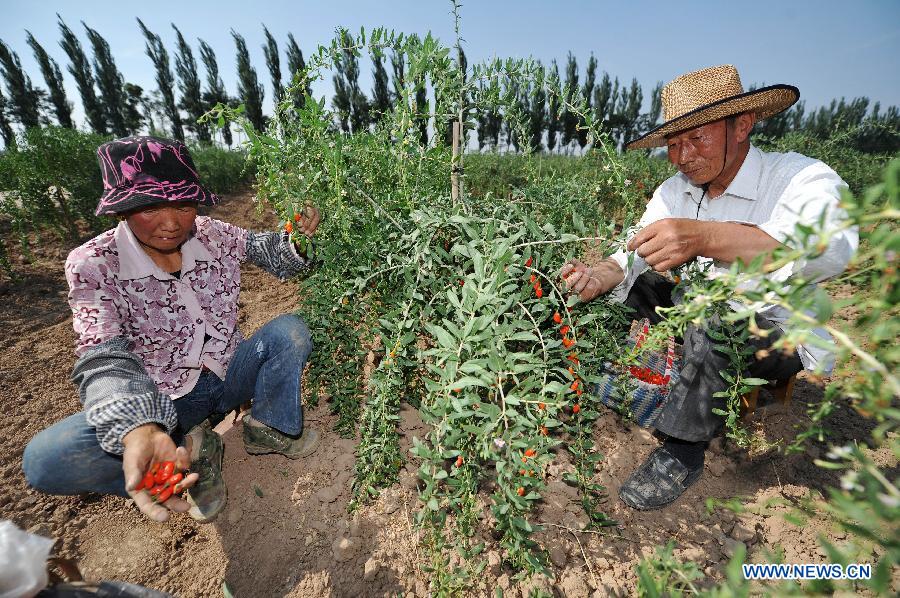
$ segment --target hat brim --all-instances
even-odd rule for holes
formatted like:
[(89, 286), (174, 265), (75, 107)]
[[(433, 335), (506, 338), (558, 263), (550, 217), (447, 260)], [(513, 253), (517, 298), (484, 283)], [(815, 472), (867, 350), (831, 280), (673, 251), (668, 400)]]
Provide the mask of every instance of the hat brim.
[(727, 98), (699, 107), (676, 118), (672, 119), (653, 129), (644, 135), (626, 144), (626, 149), (634, 149), (660, 147), (666, 145), (666, 137), (670, 135), (698, 127), (731, 116), (745, 112), (754, 112), (758, 121), (769, 118), (791, 107), (800, 97), (799, 90), (794, 86), (782, 84), (765, 87)]
[(148, 205), (180, 201), (194, 201), (202, 205), (216, 205), (219, 201), (219, 197), (201, 185), (190, 181), (169, 182), (149, 181), (142, 181), (133, 185), (116, 187), (109, 190), (101, 196), (96, 212), (96, 216), (116, 214), (124, 212)]

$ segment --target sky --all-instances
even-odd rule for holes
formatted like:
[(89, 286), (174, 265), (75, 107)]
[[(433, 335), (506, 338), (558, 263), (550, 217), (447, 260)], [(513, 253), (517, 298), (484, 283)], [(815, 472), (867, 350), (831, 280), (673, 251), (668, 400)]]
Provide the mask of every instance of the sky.
[[(707, 66), (730, 63), (737, 67), (744, 85), (786, 83), (798, 86), (808, 111), (835, 98), (865, 96), (884, 105), (900, 105), (900, 0), (755, 0), (747, 2), (684, 0), (676, 2), (654, 0), (608, 1), (491, 1), (461, 0), (461, 33), (469, 64), (497, 57), (532, 57), (548, 63), (555, 58), (564, 77), (566, 56), (570, 51), (577, 57), (582, 81), (587, 61), (592, 52), (598, 61), (598, 81), (603, 70), (625, 82), (635, 77), (644, 89), (645, 103), (655, 83)], [(125, 80), (155, 90), (154, 68), (144, 49), (144, 41), (136, 17), (161, 36), (172, 58), (175, 51), (174, 23), (193, 47), (199, 64), (198, 37), (213, 46), (228, 93), (236, 95), (235, 49), (230, 29), (244, 35), (260, 80), (266, 88), (266, 113), (271, 109), (271, 85), (262, 50), (264, 23), (282, 48), (282, 71), (286, 70), (285, 48), (289, 31), (294, 35), (306, 57), (332, 38), (336, 27), (344, 26), (353, 31), (381, 26), (400, 32), (423, 34), (430, 31), (448, 46), (456, 42), (450, 1), (443, 0), (330, 0), (326, 2), (253, 0), (117, 2), (95, 0), (0, 0), (0, 39), (18, 53), (34, 84), (46, 87), (25, 37), (27, 28), (60, 65), (77, 122), (84, 122), (75, 84), (67, 69), (68, 59), (60, 47), (57, 13), (79, 36), (86, 51), (90, 46), (80, 21), (98, 31), (108, 41)], [(313, 85), (315, 96), (331, 95), (333, 89), (330, 77)], [(364, 62), (360, 85), (371, 96), (370, 65)]]

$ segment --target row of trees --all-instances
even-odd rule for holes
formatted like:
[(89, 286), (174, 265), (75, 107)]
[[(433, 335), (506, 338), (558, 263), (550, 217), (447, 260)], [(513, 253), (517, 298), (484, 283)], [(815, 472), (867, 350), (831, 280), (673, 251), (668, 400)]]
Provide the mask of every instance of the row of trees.
[[(186, 131), (200, 144), (212, 143), (212, 132), (197, 119), (215, 104), (244, 105), (248, 119), (257, 130), (264, 129), (267, 119), (263, 112), (265, 90), (250, 59), (245, 39), (232, 29), (238, 78), (236, 97), (227, 94), (212, 46), (198, 38), (200, 59), (206, 71), (202, 80), (192, 47), (173, 23), (176, 40), (173, 62), (161, 38), (138, 19), (138, 25), (145, 39), (145, 51), (155, 67), (157, 89), (148, 91), (126, 80), (118, 69), (106, 39), (82, 22), (93, 54), (92, 61), (76, 35), (59, 16), (60, 44), (69, 59), (68, 71), (75, 79), (88, 127), (97, 134), (123, 136), (145, 130), (162, 131), (184, 141)], [(566, 152), (584, 148), (588, 141), (582, 118), (566, 107), (581, 103), (619, 145), (654, 127), (661, 115), (661, 82), (650, 93), (649, 111), (641, 113), (645, 94), (635, 78), (628, 84), (603, 72), (598, 79), (598, 60), (591, 54), (584, 73), (580, 73), (576, 56), (568, 54), (563, 81), (555, 59), (548, 68), (539, 63), (536, 77), (523, 79), (511, 93), (516, 99), (515, 111), (528, 116), (530, 141), (517, 139), (513, 123), (498, 111), (482, 111), (474, 116), (478, 149), (519, 151), (526, 145), (537, 151)], [(25, 129), (55, 123), (73, 128), (72, 104), (67, 98), (60, 67), (28, 30), (25, 37), (41, 70), (47, 89), (33, 85), (16, 52), (0, 39), (0, 72), (5, 80), (8, 97), (0, 90), (0, 134), (7, 146), (15, 145), (15, 122)], [(900, 110), (894, 105), (883, 111), (864, 97), (848, 101), (841, 99), (808, 114), (802, 101), (792, 109), (759, 125), (757, 133), (771, 139), (800, 130), (824, 140), (843, 131), (854, 131), (853, 144), (863, 151), (884, 152), (900, 150)], [(336, 126), (349, 133), (375, 127), (398, 98), (404, 83), (405, 67), (402, 55), (375, 50), (371, 54), (373, 87), (369, 96), (360, 86), (360, 56), (348, 49), (335, 67), (333, 104), (337, 115)], [(449, 141), (449, 126), (436, 114), (430, 124), (429, 95), (425, 80), (418, 82), (414, 102), (423, 115), (418, 121), (423, 144), (436, 134)], [(278, 43), (264, 25), (265, 43), (262, 47), (276, 103), (286, 92)], [(285, 54), (288, 75), (306, 67), (303, 53), (292, 34), (288, 34)], [(232, 145), (232, 134), (227, 122), (221, 133), (224, 144)], [(465, 73), (466, 56), (460, 47), (456, 59)], [(312, 91), (308, 87), (297, 92), (296, 103)]]
[[(230, 31), (235, 43), (238, 75), (238, 92), (236, 97), (229, 96), (220, 75), (217, 58), (211, 46), (198, 38), (200, 59), (206, 70), (205, 82), (201, 78), (193, 49), (176, 26), (172, 24), (177, 39), (173, 62), (159, 35), (151, 30), (138, 18), (138, 25), (145, 39), (145, 52), (154, 65), (157, 89), (147, 92), (140, 86), (126, 81), (117, 67), (108, 42), (97, 32), (82, 21), (92, 52), (92, 60), (75, 33), (59, 16), (60, 43), (69, 60), (68, 71), (75, 80), (88, 128), (97, 134), (123, 136), (146, 130), (165, 130), (174, 138), (185, 141), (185, 129), (201, 144), (210, 144), (213, 136), (207, 125), (198, 122), (199, 117), (218, 103), (233, 105), (244, 104), (250, 121), (260, 130), (266, 125), (263, 111), (264, 89), (251, 62), (246, 42), (239, 33)], [(6, 83), (7, 97), (0, 88), (0, 133), (7, 147), (15, 145), (15, 122), (25, 129), (53, 124), (69, 128), (76, 127), (72, 117), (73, 103), (68, 99), (59, 65), (27, 29), (26, 38), (41, 69), (46, 89), (36, 86), (22, 67), (20, 57), (4, 41), (0, 40), (0, 71)], [(283, 93), (278, 45), (268, 29), (264, 28), (267, 43), (263, 46), (277, 100)], [(305, 69), (304, 56), (293, 36), (289, 33), (286, 55), (289, 72)], [(231, 129), (226, 125), (222, 131), (222, 139), (227, 146), (232, 144)]]

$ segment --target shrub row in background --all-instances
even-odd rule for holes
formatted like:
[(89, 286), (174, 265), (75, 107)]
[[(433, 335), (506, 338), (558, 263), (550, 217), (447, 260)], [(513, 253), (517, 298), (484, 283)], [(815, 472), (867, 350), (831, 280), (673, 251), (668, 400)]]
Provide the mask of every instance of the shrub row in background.
[[(21, 136), (16, 149), (0, 152), (0, 268), (8, 274), (12, 272), (8, 257), (8, 248), (18, 242), (26, 258), (30, 258), (30, 236), (34, 233), (53, 233), (66, 244), (72, 246), (87, 237), (107, 229), (114, 223), (111, 219), (94, 217), (94, 211), (103, 188), (96, 156), (96, 148), (110, 137), (60, 127), (31, 128)], [(253, 177), (252, 168), (247, 167), (244, 153), (210, 146), (190, 148), (201, 179), (215, 192), (221, 194), (234, 191)]]

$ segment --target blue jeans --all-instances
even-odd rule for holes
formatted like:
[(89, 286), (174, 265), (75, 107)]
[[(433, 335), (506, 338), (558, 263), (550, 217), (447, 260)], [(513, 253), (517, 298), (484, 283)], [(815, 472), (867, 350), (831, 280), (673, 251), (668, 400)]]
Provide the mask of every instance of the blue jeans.
[[(288, 435), (299, 436), (303, 429), (303, 410), (300, 400), (301, 374), (313, 347), (308, 327), (302, 319), (293, 315), (282, 315), (267, 323), (250, 338), (239, 344), (229, 365), (224, 382), (210, 371), (204, 371), (190, 393), (174, 401), (179, 424), (172, 438), (179, 443), (190, 429), (210, 417), (220, 419), (243, 403), (252, 400), (252, 416), (257, 420)], [(100, 447), (94, 428), (87, 422), (83, 411), (61, 421), (37, 434), (28, 444), (23, 454), (23, 468), (26, 478), (31, 486), (46, 493), (67, 495), (93, 492), (126, 496), (121, 456), (108, 453)]]

